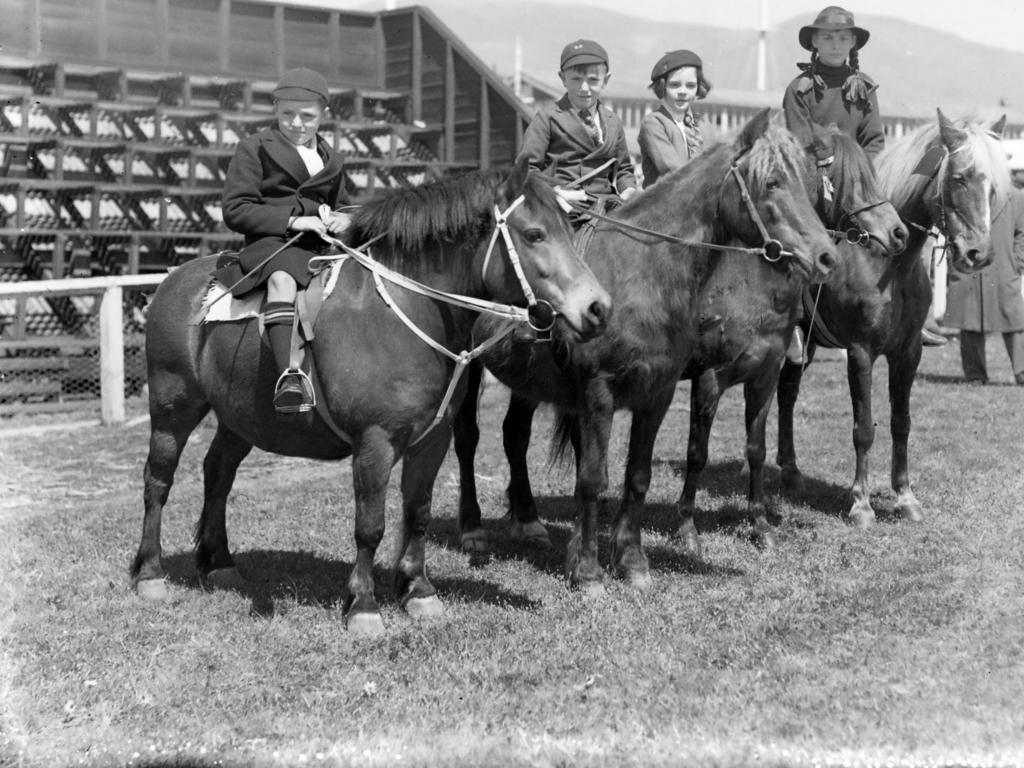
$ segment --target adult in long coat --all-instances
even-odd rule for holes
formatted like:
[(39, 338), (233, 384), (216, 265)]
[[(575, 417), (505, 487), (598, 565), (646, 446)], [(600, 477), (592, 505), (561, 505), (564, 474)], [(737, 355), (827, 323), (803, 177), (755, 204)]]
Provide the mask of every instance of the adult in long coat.
[(1024, 386), (1024, 298), (1021, 291), (1021, 276), (1024, 271), (1024, 191), (1015, 188), (1008, 196), (996, 203), (991, 230), (991, 244), (992, 264), (979, 271), (968, 275), (952, 272), (949, 278), (945, 324), (960, 329), (961, 357), (964, 374), (968, 381), (988, 382), (985, 343), (987, 333), (1002, 333), (1016, 382)]

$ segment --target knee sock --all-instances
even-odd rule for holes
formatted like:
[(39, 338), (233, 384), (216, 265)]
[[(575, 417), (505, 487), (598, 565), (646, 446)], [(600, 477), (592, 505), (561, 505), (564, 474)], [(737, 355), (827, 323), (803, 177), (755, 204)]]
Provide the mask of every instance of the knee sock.
[(295, 313), (293, 305), (287, 302), (271, 302), (265, 305), (264, 314), (264, 324), (279, 373), (289, 368), (291, 349), (291, 339)]

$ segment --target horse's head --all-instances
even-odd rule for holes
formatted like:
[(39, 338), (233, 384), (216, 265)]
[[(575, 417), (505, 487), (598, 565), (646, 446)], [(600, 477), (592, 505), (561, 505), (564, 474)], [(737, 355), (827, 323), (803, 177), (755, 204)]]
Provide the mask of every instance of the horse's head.
[[(531, 307), (531, 322), (540, 330), (549, 328), (554, 319), (550, 310), (562, 316), (577, 340), (585, 340), (604, 332), (611, 310), (611, 298), (575, 250), (571, 228), (553, 188), (540, 174), (530, 170), (525, 159), (517, 164), (505, 182), (499, 187), (495, 207), (497, 230), (490, 246), (502, 253), (503, 258), (495, 258), (496, 252), (487, 259), (483, 268), (485, 285), (495, 298), (512, 301), (521, 299), (524, 292)], [(534, 294), (538, 302), (530, 301)]]
[(731, 230), (731, 235), (750, 245), (764, 247), (766, 258), (774, 261), (788, 255), (793, 266), (809, 279), (816, 276), (825, 277), (837, 263), (837, 251), (813, 207), (805, 186), (805, 154), (791, 133), (771, 122), (766, 108), (749, 121), (731, 145), (732, 163), (721, 188), (718, 210), (720, 224)]
[(833, 124), (828, 127), (815, 126), (815, 145), (810, 153), (815, 171), (818, 210), (826, 227), (835, 231), (837, 238), (845, 238), (848, 242), (865, 246), (877, 243), (886, 255), (894, 256), (904, 251), (907, 245), (908, 233), (895, 208), (880, 192), (874, 170), (867, 156), (856, 140)]
[(962, 271), (978, 270), (991, 262), (990, 231), (993, 201), (998, 197), (1002, 199), (1009, 184), (1009, 173), (1004, 151), (998, 141), (1006, 120), (1002, 118), (988, 130), (976, 125), (956, 126), (938, 109), (939, 133), (947, 155), (938, 176), (937, 193), (934, 204), (937, 224), (947, 237), (947, 252), (954, 267)]
[(993, 201), (1004, 198), (1010, 187), (1010, 178), (1005, 152), (998, 139), (1004, 119), (991, 126), (960, 120), (953, 122), (937, 109), (937, 122), (923, 126), (883, 151), (879, 157), (879, 173), (881, 186), (910, 226), (923, 231), (935, 227), (946, 237), (949, 261), (955, 269), (966, 272), (980, 269), (989, 263), (990, 228)]

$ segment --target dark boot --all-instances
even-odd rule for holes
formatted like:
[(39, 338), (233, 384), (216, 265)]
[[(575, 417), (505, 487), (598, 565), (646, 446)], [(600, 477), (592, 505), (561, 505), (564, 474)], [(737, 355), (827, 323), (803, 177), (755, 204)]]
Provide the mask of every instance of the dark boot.
[(312, 391), (308, 378), (301, 370), (290, 368), (291, 352), (292, 326), (294, 322), (294, 310), (291, 304), (284, 303), (271, 303), (266, 306), (265, 316), (266, 330), (277, 367), (281, 374), (275, 387), (274, 400), (275, 411), (279, 414), (289, 414), (309, 411), (314, 405)]

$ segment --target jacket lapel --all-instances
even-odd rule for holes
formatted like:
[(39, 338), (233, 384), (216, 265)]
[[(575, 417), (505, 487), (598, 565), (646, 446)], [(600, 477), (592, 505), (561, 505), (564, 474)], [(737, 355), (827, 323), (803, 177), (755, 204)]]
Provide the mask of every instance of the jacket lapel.
[(303, 161), (291, 143), (274, 128), (264, 138), (262, 142), (267, 153), (275, 163), (279, 165), (298, 185), (309, 179), (309, 174)]
[(595, 151), (598, 145), (591, 137), (578, 116), (573, 110), (567, 96), (563, 96), (557, 103), (559, 110), (557, 117), (565, 133), (573, 139), (579, 145), (581, 149), (589, 153)]

